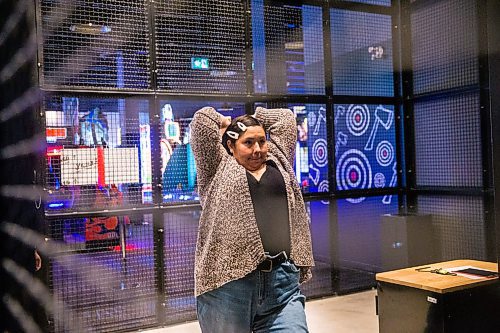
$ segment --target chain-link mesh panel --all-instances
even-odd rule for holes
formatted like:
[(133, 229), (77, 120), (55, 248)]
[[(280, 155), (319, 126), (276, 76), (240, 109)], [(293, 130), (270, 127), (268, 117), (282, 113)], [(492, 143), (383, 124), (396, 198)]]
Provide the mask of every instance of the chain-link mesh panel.
[(337, 189), (342, 190), (351, 190), (375, 188), (397, 187), (397, 180), (396, 143), (394, 106), (390, 105), (342, 104), (335, 104), (335, 152)]
[(481, 124), (480, 119), (479, 93), (469, 93), (456, 96), (421, 102), (416, 102), (414, 106), (415, 138), (416, 181), (418, 186), (446, 186), (469, 187), (482, 187), (482, 181)]
[(46, 207), (49, 212), (94, 210), (120, 208), (152, 203), (151, 151), (148, 100), (126, 98), (80, 97), (66, 97), (54, 95), (45, 98), (42, 106), (46, 120), (47, 160), (45, 184), (48, 192)]
[(155, 26), (156, 40), (156, 55), (158, 78), (158, 88), (171, 92), (183, 92), (209, 94), (246, 94), (245, 37), (244, 9), (242, 1), (228, 0), (217, 1), (209, 0), (203, 0), (194, 2), (185, 0), (177, 1), (162, 0), (155, 3), (156, 22)]
[(398, 203), (397, 196), (393, 196), (392, 200), (388, 204), (384, 197), (353, 198), (337, 200), (337, 217), (338, 223), (336, 231), (336, 239), (332, 239), (331, 244), (336, 247), (336, 255), (338, 259), (338, 263), (336, 268), (338, 272), (337, 283), (338, 291), (343, 292), (351, 290), (374, 286), (375, 282), (375, 273), (379, 272), (382, 268), (381, 223), (381, 215), (386, 214), (394, 214), (398, 212)]
[(141, 90), (150, 88), (150, 63), (147, 6), (145, 1), (112, 0), (100, 1), (87, 1), (75, 0), (67, 2), (48, 0), (40, 0), (42, 23), (43, 50), (42, 61), (42, 86), (47, 87), (77, 87), (107, 89), (132, 89)]
[(391, 0), (342, 0), (340, 1), (355, 2), (365, 4), (376, 5), (387, 6), (391, 6)]
[(483, 199), (478, 197), (434, 196), (418, 196), (418, 212), (424, 214), (432, 214), (435, 247), (438, 251), (438, 261), (445, 261), (465, 258), (479, 260), (487, 260), (487, 245), (485, 237), (484, 204)]
[(411, 15), (413, 78), (414, 93), (419, 94), (475, 84), (479, 83), (478, 60), (478, 39), (476, 9), (477, 1), (459, 0), (446, 0), (448, 1), (428, 2), (423, 5), (415, 7)]
[(254, 82), (254, 89), (256, 93), (280, 94), (325, 94), (325, 88), (323, 50), (322, 8), (317, 6), (302, 5), (302, 6), (266, 3), (262, 0), (252, 0), (252, 23)]
[(295, 152), (294, 167), (296, 178), (302, 189), (303, 193), (308, 193), (329, 192), (328, 169), (327, 124), (326, 109), (326, 105), (322, 104), (279, 103), (275, 102), (269, 102), (261, 105), (268, 108), (287, 108), (293, 111), (296, 117), (297, 125), (297, 144)]
[(199, 208), (175, 211), (164, 214), (165, 240), (164, 260), (165, 264), (165, 308), (167, 314), (166, 318), (168, 323), (174, 323), (188, 320), (192, 320), (196, 318), (196, 301), (194, 295), (194, 261), (199, 218), (201, 212)]
[[(164, 215), (165, 227), (165, 283), (167, 322), (172, 323), (196, 319), (196, 302), (194, 296), (194, 260), (199, 216), (201, 211), (197, 208), (169, 212)], [(316, 265), (313, 269), (313, 279), (301, 287), (308, 297), (315, 297), (332, 294), (331, 261), (331, 238), (332, 232), (329, 220), (329, 209), (328, 202), (310, 202), (306, 206), (311, 217), (311, 227), (315, 260)]]
[(58, 332), (75, 331), (106, 332), (132, 329), (157, 324), (156, 318), (157, 286), (154, 269), (153, 225), (151, 214), (142, 216), (106, 216), (50, 220), (50, 235), (52, 239), (51, 245), (60, 245), (59, 252), (51, 256), (51, 287), (55, 296), (54, 330)]
[(333, 88), (334, 94), (341, 95), (368, 96), (385, 96), (390, 97), (394, 96), (392, 33), (391, 16), (387, 15), (359, 12), (336, 9), (331, 9), (330, 14), (331, 27), (332, 31), (331, 39), (333, 75)]
[(162, 179), (162, 202), (169, 203), (177, 203), (189, 201), (199, 201), (197, 190), (196, 175), (196, 169), (194, 157), (190, 143), (190, 130), (189, 125), (195, 112), (205, 106), (212, 106), (221, 114), (234, 118), (245, 113), (244, 104), (240, 103), (213, 101), (192, 101), (162, 100), (159, 103), (160, 115), (160, 128), (158, 132), (160, 135), (160, 149), (162, 165), (161, 169)]
[(310, 225), (315, 265), (312, 269), (313, 276), (311, 280), (301, 286), (301, 291), (308, 297), (318, 297), (331, 294), (334, 292), (332, 283), (333, 267), (332, 249), (331, 248), (334, 235), (330, 218), (330, 201), (315, 201), (307, 202), (306, 207), (310, 217), (311, 221)]

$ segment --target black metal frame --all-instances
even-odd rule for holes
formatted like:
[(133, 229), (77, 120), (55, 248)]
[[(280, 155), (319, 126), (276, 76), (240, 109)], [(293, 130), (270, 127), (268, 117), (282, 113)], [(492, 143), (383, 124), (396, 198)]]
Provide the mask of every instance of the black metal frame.
[(488, 81), (484, 84), (490, 91), (488, 109), (485, 110), (488, 114), (491, 126), (491, 164), (492, 168), (491, 187), (493, 190), (493, 194), (489, 199), (492, 204), (489, 208), (489, 212), (491, 229), (496, 229), (494, 243), (496, 245), (495, 260), (498, 263), (500, 259), (500, 196), (498, 192), (500, 191), (500, 177), (499, 173), (500, 167), (500, 96), (494, 92), (500, 91), (500, 23), (497, 18), (500, 17), (500, 3), (495, 0), (484, 0), (480, 3), (486, 10), (487, 15), (486, 22), (486, 29), (488, 45), (488, 66), (484, 70), (488, 72)]
[[(218, 94), (203, 95), (197, 94), (184, 94), (159, 92), (155, 89), (156, 75), (156, 69), (154, 39), (155, 30), (154, 5), (149, 5), (150, 12), (148, 18), (151, 34), (150, 44), (152, 89), (142, 91), (121, 89), (114, 91), (109, 89), (103, 90), (76, 88), (78, 89), (68, 88), (41, 87), (42, 92), (55, 93), (66, 95), (104, 95), (116, 97), (141, 97), (150, 100), (150, 113), (153, 149), (159, 149), (154, 144), (157, 139), (154, 132), (158, 129), (154, 126), (158, 116), (157, 105), (156, 101), (161, 98), (174, 97), (178, 100), (206, 100), (207, 96), (214, 100), (218, 99), (245, 103), (247, 113), (252, 113), (254, 102), (312, 103), (325, 104), (327, 108), (327, 117), (331, 124), (327, 131), (330, 152), (334, 151), (333, 104), (338, 103), (387, 104), (395, 106), (395, 113), (399, 114), (399, 106), (403, 99), (408, 100), (409, 96), (400, 96), (401, 76), (405, 82), (405, 72), (401, 73), (399, 69), (399, 30), (397, 26), (399, 11), (397, 4), (399, 0), (392, 0), (392, 7), (372, 5), (337, 0), (325, 1), (309, 0), (311, 1), (300, 1), (299, 4), (308, 4), (321, 6), (323, 10), (323, 25), (324, 31), (323, 40), (324, 50), (326, 95), (289, 95), (255, 94), (251, 93), (241, 96)], [(393, 24), (393, 54), (395, 97), (333, 95), (330, 41), (329, 10), (334, 8), (382, 14), (391, 15)], [(401, 187), (381, 189), (357, 190), (336, 190), (334, 168), (329, 168), (329, 183), (331, 184), (329, 192), (309, 194), (304, 194), (306, 200), (344, 198), (360, 196), (371, 196), (391, 194), (401, 194)], [(249, 64), (251, 64), (251, 37), (249, 30), (251, 17), (249, 12), (250, 0), (243, 0), (245, 4), (245, 15), (247, 59), (247, 89), (253, 90), (253, 76)], [(177, 206), (177, 204), (165, 204), (160, 201), (161, 191), (159, 188), (161, 176), (159, 173), (152, 176), (156, 182), (154, 204), (163, 207)], [(400, 139), (400, 116), (395, 116), (395, 123), (397, 144), (403, 144)], [(400, 168), (402, 164), (401, 148), (397, 148), (397, 162)], [(287, 1), (283, 0), (275, 1), (269, 0), (270, 3), (289, 3), (297, 6), (297, 1)], [(335, 159), (329, 153), (329, 165), (335, 166)], [(405, 121), (405, 133), (411, 132), (411, 122), (407, 127)], [(43, 63), (43, 55), (39, 48), (39, 60)], [(153, 156), (153, 162), (156, 167), (159, 162)], [(403, 102), (406, 114), (408, 105)], [(407, 87), (403, 84), (403, 91), (408, 91)], [(401, 179), (398, 175), (398, 184), (401, 184)], [(405, 151), (412, 146), (407, 144)], [(40, 22), (37, 29), (41, 31)], [(408, 152), (404, 158), (409, 159)], [(411, 167), (407, 172), (411, 173)], [(399, 169), (400, 174), (404, 171)], [(407, 138), (412, 136), (407, 134)], [(404, 205), (400, 201), (400, 206)]]
[(477, 11), (479, 24), (478, 29), (479, 54), (478, 61), (479, 68), (480, 96), (480, 109), (482, 142), (482, 153), (483, 159), (482, 163), (483, 173), (483, 198), (485, 210), (484, 211), (486, 248), (487, 259), (492, 262), (497, 260), (495, 236), (495, 223), (493, 211), (495, 206), (494, 205), (492, 187), (493, 168), (491, 139), (492, 137), (491, 129), (490, 108), (489, 97), (490, 99), (489, 82), (488, 38), (483, 38), (488, 35), (488, 13), (486, 4), (482, 1), (478, 1)]
[[(0, 71), (8, 76), (0, 79), (0, 186), (3, 190), (0, 196), (0, 242), (1, 246), (0, 259), (3, 263), (0, 267), (0, 274), (2, 278), (0, 293), (5, 301), (0, 304), (0, 331), (18, 331), (25, 329), (8, 307), (7, 302), (17, 302), (22, 310), (33, 316), (33, 323), (41, 330), (46, 328), (45, 318), (40, 321), (35, 316), (43, 307), (39, 309), (34, 297), (28, 290), (30, 286), (19, 283), (12, 273), (7, 272), (4, 260), (12, 260), (22, 269), (33, 274), (34, 257), (34, 244), (25, 243), (7, 233), (4, 227), (9, 223), (21, 228), (38, 232), (43, 232), (43, 211), (38, 200), (9, 195), (8, 190), (16, 187), (25, 188), (31, 192), (39, 192), (40, 188), (32, 189), (44, 175), (39, 172), (35, 173), (43, 162), (36, 147), (30, 143), (42, 136), (44, 130), (40, 125), (38, 112), (38, 101), (36, 97), (27, 100), (23, 99), (24, 94), (33, 90), (38, 84), (36, 76), (37, 68), (36, 52), (27, 52), (23, 54), (21, 50), (34, 50), (36, 43), (31, 33), (35, 31), (35, 8), (29, 4), (11, 0), (0, 2), (0, 10), (4, 17), (17, 10), (17, 18), (12, 22), (11, 31), (2, 23), (2, 35), (0, 61)], [(26, 150), (18, 150), (18, 154), (3, 154), (22, 142), (26, 143)], [(8, 114), (8, 110), (14, 110), (17, 103), (17, 112)], [(19, 10), (19, 5), (26, 7)]]
[[(323, 31), (325, 95), (289, 95), (253, 94), (252, 49), (250, 28), (251, 24), (250, 0), (243, 0), (245, 12), (246, 82), (247, 94), (243, 95), (170, 93), (156, 90), (157, 68), (155, 53), (155, 5), (151, 2), (146, 5), (149, 11), (148, 22), (150, 33), (149, 51), (151, 57), (150, 88), (145, 90), (109, 89), (101, 90), (80, 88), (40, 87), (42, 93), (50, 94), (54, 93), (65, 96), (77, 94), (83, 96), (127, 97), (141, 98), (149, 101), (149, 113), (151, 128), (151, 135), (153, 178), (153, 205), (138, 208), (116, 209), (110, 210), (105, 213), (130, 214), (138, 213), (153, 214), (155, 263), (158, 286), (157, 318), (160, 325), (165, 324), (167, 320), (163, 311), (165, 295), (164, 280), (164, 213), (192, 206), (199, 206), (199, 202), (173, 203), (162, 203), (161, 189), (159, 129), (159, 99), (172, 97), (178, 100), (204, 100), (208, 98), (216, 100), (244, 102), (246, 113), (253, 113), (255, 102), (314, 103), (326, 105), (328, 124), (327, 128), (328, 152), (329, 171), (328, 176), (330, 187), (329, 192), (305, 194), (305, 201), (320, 200), (329, 200), (333, 203), (329, 205), (331, 216), (337, 216), (337, 208), (333, 201), (339, 199), (363, 196), (398, 195), (398, 207), (405, 207), (402, 194), (408, 193), (401, 186), (402, 171), (407, 173), (407, 179), (415, 179), (410, 175), (412, 169), (402, 170), (401, 146), (405, 144), (406, 160), (410, 157), (412, 144), (401, 140), (400, 126), (403, 120), (406, 139), (411, 137), (412, 118), (400, 119), (400, 105), (405, 105), (404, 114), (411, 114), (411, 97), (406, 93), (411, 91), (411, 72), (401, 71), (407, 63), (406, 56), (411, 60), (410, 53), (403, 53), (410, 39), (401, 37), (406, 31), (404, 25), (400, 28), (400, 21), (406, 22), (399, 17), (406, 7), (399, 5), (399, 0), (392, 0), (392, 6), (381, 6), (334, 0), (327, 1), (315, 0), (294, 1), (290, 0), (265, 0), (271, 3), (298, 5), (305, 4), (318, 6), (323, 9)], [(395, 110), (396, 146), (396, 160), (399, 168), (397, 187), (391, 188), (356, 190), (337, 190), (335, 177), (334, 104), (338, 103), (385, 104), (393, 105)], [(341, 9), (387, 15), (391, 15), (392, 23), (394, 86), (394, 97), (333, 95), (330, 13), (330, 9)], [(70, 213), (46, 213), (46, 219), (70, 217), (74, 218), (103, 215), (102, 209), (93, 211)], [(332, 247), (332, 284), (335, 289), (338, 281), (334, 270), (338, 262), (337, 251)], [(339, 237), (335, 223), (331, 223), (331, 238), (333, 242)], [(37, 28), (41, 37), (41, 14), (37, 10)], [(39, 63), (43, 63), (42, 49), (38, 49)], [(40, 123), (44, 123), (43, 115), (40, 115)], [(42, 77), (40, 64), (38, 74)], [(40, 170), (46, 170), (43, 163)]]

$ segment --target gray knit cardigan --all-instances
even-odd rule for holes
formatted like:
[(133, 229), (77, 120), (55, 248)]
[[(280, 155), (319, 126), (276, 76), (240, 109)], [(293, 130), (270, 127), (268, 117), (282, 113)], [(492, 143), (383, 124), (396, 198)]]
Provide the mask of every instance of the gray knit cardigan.
[[(195, 260), (195, 296), (217, 288), (228, 282), (241, 278), (253, 271), (264, 258), (264, 251), (256, 221), (245, 168), (237, 163), (234, 157), (227, 153), (221, 143), (220, 126), (224, 117), (211, 107), (205, 107), (196, 112), (191, 123), (191, 145), (195, 157), (201, 206), (202, 210), (200, 219)], [(288, 203), (291, 246), (290, 257), (301, 270), (300, 282), (305, 282), (312, 276), (310, 267), (314, 265), (308, 217), (300, 188), (295, 178), (293, 167), (293, 162), (297, 133), (296, 119), (289, 109), (266, 109), (258, 107), (254, 116), (263, 123), (265, 130), (269, 135), (268, 148), (268, 159), (275, 162), (285, 181)]]

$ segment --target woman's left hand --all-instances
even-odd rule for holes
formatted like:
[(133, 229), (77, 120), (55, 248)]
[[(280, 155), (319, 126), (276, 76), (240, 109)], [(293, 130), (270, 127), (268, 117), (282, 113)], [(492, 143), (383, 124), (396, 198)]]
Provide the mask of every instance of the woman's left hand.
[(229, 116), (224, 116), (220, 126), (220, 132), (221, 136), (222, 136), (227, 128), (231, 123), (231, 117)]

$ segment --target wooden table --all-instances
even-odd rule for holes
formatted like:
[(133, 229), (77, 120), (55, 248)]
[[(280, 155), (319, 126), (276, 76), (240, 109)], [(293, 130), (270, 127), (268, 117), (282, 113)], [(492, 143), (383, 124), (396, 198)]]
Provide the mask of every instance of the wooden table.
[[(448, 269), (461, 266), (471, 266), (491, 271), (498, 272), (498, 264), (473, 260), (456, 260), (430, 264), (376, 274), (377, 286), (377, 312), (379, 316), (379, 332), (419, 332), (500, 332), (500, 291), (498, 278), (491, 278), (471, 279), (462, 276), (442, 275), (426, 271), (437, 269)], [(426, 267), (424, 272), (415, 269)]]

